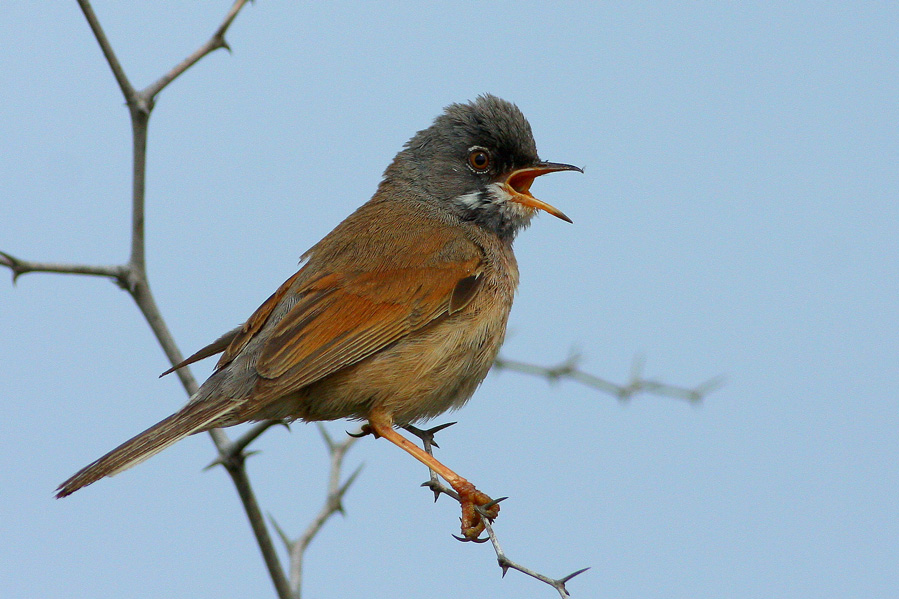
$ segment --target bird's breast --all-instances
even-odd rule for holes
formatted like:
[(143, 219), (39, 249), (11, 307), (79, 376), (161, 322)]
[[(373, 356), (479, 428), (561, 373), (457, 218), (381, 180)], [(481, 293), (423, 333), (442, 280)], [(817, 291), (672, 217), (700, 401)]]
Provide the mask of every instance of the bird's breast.
[(489, 256), (483, 273), (484, 281), (478, 293), (463, 309), (441, 318), (359, 363), (345, 369), (307, 388), (300, 403), (301, 417), (307, 420), (327, 420), (347, 417), (365, 420), (375, 408), (390, 413), (396, 423), (401, 425), (431, 418), (461, 406), (469, 399), (491, 368), (502, 344), (518, 278), (517, 268), (510, 250), (508, 256)]

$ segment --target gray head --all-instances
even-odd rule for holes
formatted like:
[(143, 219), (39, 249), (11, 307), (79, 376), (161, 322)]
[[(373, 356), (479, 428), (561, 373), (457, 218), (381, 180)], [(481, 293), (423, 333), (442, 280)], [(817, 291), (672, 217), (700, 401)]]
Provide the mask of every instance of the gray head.
[(491, 95), (482, 95), (473, 102), (448, 106), (429, 128), (419, 131), (405, 146), (385, 172), (384, 185), (400, 184), (411, 190), (413, 197), (436, 204), (467, 221), (472, 221), (510, 241), (520, 229), (527, 225), (538, 208), (571, 222), (562, 212), (532, 196), (528, 190), (535, 177), (551, 172), (580, 169), (570, 165), (542, 162), (538, 156), (530, 125), (516, 105)]

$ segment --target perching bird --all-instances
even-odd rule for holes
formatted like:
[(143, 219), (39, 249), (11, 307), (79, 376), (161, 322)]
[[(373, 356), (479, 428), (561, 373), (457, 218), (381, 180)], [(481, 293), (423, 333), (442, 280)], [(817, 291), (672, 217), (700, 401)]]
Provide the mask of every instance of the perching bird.
[[(273, 419), (319, 421), (347, 418), (367, 421), (367, 430), (396, 444), (441, 475), (459, 494), (463, 512), (462, 533), (474, 540), (484, 527), (474, 507), (492, 503), (489, 497), (393, 429), (427, 419), (464, 404), (486, 376), (500, 348), (519, 277), (512, 242), (539, 209), (571, 222), (561, 211), (533, 197), (529, 190), (536, 176), (580, 168), (539, 160), (529, 123), (515, 105), (489, 94), (469, 103), (449, 105), (430, 127), (418, 132), (388, 166), (376, 194), (303, 255), (305, 262), (245, 323), (165, 373), (224, 351), (213, 373), (181, 410), (156, 424), (76, 473), (57, 489), (61, 498), (106, 476), (115, 475), (191, 434), (250, 421)], [(487, 513), (495, 518), (499, 505), (491, 505)]]

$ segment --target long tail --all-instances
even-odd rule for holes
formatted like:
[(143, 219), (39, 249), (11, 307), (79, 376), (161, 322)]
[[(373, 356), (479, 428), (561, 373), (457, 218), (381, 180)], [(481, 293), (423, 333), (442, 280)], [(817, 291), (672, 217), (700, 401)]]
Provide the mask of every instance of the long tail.
[(112, 476), (142, 462), (187, 436), (212, 428), (214, 423), (236, 407), (236, 402), (226, 400), (212, 403), (202, 402), (188, 405), (179, 411), (132, 438), (76, 473), (57, 488), (56, 497), (61, 498), (69, 495), (81, 488), (108, 476)]

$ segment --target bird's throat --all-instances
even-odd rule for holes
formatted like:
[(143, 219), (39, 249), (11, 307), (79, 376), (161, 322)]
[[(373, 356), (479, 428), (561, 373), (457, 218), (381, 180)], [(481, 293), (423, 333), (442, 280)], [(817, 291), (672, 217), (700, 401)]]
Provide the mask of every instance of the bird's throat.
[(463, 220), (473, 222), (497, 234), (500, 238), (511, 241), (520, 230), (528, 226), (536, 210), (515, 201), (502, 183), (496, 182), (488, 185), (481, 189), (458, 196), (452, 200), (453, 207)]

